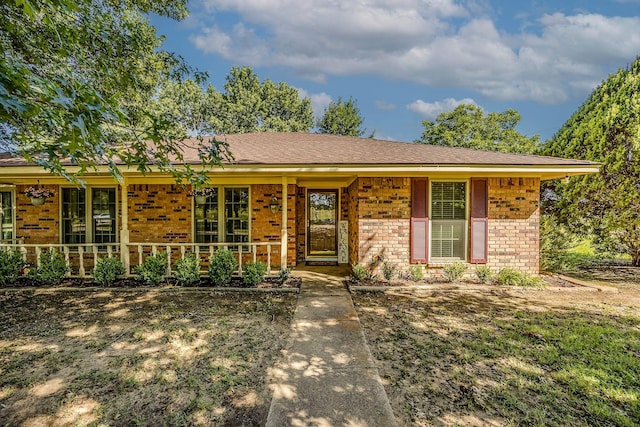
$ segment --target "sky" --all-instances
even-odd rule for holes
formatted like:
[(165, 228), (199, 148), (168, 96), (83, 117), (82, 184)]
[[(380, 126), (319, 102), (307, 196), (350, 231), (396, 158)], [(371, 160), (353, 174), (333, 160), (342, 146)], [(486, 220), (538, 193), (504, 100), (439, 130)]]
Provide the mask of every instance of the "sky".
[(354, 99), (363, 117), (367, 136), (373, 132), (376, 138), (410, 142), (420, 137), (425, 119), (433, 121), (441, 112), (453, 110), (459, 103), (473, 103), (489, 113), (515, 109), (523, 116), (517, 130), (528, 136), (539, 135), (542, 142), (550, 139), (608, 75), (627, 66), (640, 55), (640, 0), (225, 0), (189, 0), (190, 15), (180, 23), (153, 15), (151, 22), (165, 38), (164, 49), (180, 54), (192, 66), (209, 74), (209, 83), (221, 91), (230, 69), (235, 66), (250, 66), (261, 80), (283, 81), (298, 89), (302, 96), (310, 97), (317, 118), (331, 101)]

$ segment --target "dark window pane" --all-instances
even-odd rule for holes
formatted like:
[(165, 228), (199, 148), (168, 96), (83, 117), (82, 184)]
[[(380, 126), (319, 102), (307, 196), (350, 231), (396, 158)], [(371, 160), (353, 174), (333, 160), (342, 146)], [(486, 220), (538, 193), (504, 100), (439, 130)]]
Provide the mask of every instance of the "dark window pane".
[(86, 215), (85, 204), (86, 200), (85, 189), (67, 188), (62, 188), (62, 214), (63, 236), (63, 243), (72, 244), (80, 244), (86, 242)]

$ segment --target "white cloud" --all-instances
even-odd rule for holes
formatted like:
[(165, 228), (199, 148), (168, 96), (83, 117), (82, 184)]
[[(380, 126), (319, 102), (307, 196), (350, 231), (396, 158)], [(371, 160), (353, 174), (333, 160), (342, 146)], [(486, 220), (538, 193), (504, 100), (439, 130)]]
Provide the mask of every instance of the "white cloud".
[(440, 113), (454, 110), (459, 104), (468, 104), (477, 105), (473, 99), (467, 98), (459, 100), (452, 98), (443, 99), (445, 100), (428, 103), (422, 100), (417, 100), (412, 103), (407, 105), (406, 108), (419, 114), (423, 119), (434, 120)]
[(220, 55), (229, 61), (255, 66), (276, 66), (292, 68), (301, 76), (321, 82), (329, 75), (375, 75), (441, 87), (468, 88), (490, 99), (509, 100), (531, 100), (547, 103), (562, 102), (576, 92), (582, 93), (604, 78), (608, 72), (633, 60), (639, 54), (640, 38), (640, 17), (612, 17), (596, 14), (567, 15), (558, 13), (541, 16), (534, 25), (514, 34), (498, 28), (481, 2), (460, 3), (453, 0), (396, 0), (346, 1), (306, 0), (203, 0), (205, 14), (224, 12), (229, 16), (236, 14), (242, 21), (224, 30), (215, 20), (215, 15), (202, 21), (214, 22), (190, 38), (193, 44), (203, 52)]
[(314, 117), (321, 117), (323, 114), (325, 109), (328, 107), (332, 100), (331, 96), (324, 92), (309, 94), (305, 89), (297, 88), (300, 98), (304, 98), (307, 97), (311, 99), (312, 108), (314, 112)]

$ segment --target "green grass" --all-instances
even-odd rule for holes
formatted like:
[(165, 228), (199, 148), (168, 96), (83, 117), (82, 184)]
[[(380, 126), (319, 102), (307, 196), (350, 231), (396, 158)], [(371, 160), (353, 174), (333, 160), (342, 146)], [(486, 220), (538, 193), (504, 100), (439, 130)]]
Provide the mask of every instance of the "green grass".
[(407, 424), (419, 423), (440, 424), (467, 423), (469, 414), (502, 425), (612, 426), (640, 426), (640, 317), (607, 314), (570, 309), (538, 311), (513, 306), (506, 300), (480, 296), (458, 295), (426, 298), (418, 302), (412, 298), (357, 295), (358, 314), (365, 327), (365, 334), (379, 363), (379, 370), (389, 385), (388, 390), (396, 413), (403, 413)]

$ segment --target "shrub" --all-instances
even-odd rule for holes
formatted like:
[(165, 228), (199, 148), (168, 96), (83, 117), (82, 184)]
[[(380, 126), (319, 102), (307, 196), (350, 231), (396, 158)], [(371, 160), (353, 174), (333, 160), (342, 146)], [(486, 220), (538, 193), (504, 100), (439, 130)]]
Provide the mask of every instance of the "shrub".
[(123, 263), (119, 258), (109, 257), (103, 257), (98, 260), (96, 266), (92, 271), (93, 280), (97, 285), (104, 286), (111, 285), (117, 278), (117, 277), (125, 274), (125, 269)]
[(155, 255), (150, 255), (145, 259), (143, 263), (135, 268), (136, 279), (148, 285), (157, 285), (166, 280), (168, 269), (168, 256), (166, 252), (160, 252)]
[(352, 267), (351, 278), (356, 282), (360, 282), (369, 278), (370, 277), (370, 273), (364, 265), (357, 263), (350, 266)]
[(445, 281), (450, 282), (456, 282), (461, 279), (466, 272), (467, 268), (465, 264), (461, 262), (453, 262), (455, 263), (445, 265), (443, 268), (444, 276)]
[(200, 278), (200, 258), (194, 253), (188, 253), (185, 257), (177, 260), (174, 267), (174, 276), (178, 284), (182, 286), (189, 286), (199, 282)]
[(489, 267), (482, 265), (477, 267), (475, 273), (478, 279), (481, 283), (486, 284), (490, 282), (493, 276), (493, 273)]
[(234, 253), (227, 249), (218, 249), (210, 259), (209, 272), (209, 279), (216, 285), (220, 285), (222, 286), (227, 285), (231, 282), (232, 276), (237, 267), (237, 262)]
[(0, 250), (0, 287), (12, 283), (19, 277), (21, 269), (24, 264), (21, 252), (16, 250)]
[(277, 277), (278, 283), (282, 285), (282, 284), (286, 283), (289, 278), (291, 274), (291, 270), (289, 268), (285, 268), (280, 270)]
[(69, 269), (62, 254), (58, 253), (54, 248), (50, 248), (50, 249), (41, 253), (39, 257), (40, 266), (32, 269), (29, 272), (29, 277), (42, 284), (51, 285), (60, 283), (69, 271)]
[(506, 286), (514, 286), (537, 287), (541, 287), (544, 282), (540, 279), (532, 276), (526, 273), (514, 269), (508, 268), (503, 268), (498, 274), (496, 280), (499, 285)]
[(424, 272), (422, 264), (416, 264), (418, 265), (413, 265), (411, 266), (409, 271), (410, 279), (415, 282), (423, 281), (424, 277)]
[(245, 264), (243, 274), (243, 284), (250, 286), (255, 286), (263, 281), (267, 270), (267, 267), (265, 263), (258, 261), (253, 262), (249, 262)]
[(383, 276), (386, 280), (390, 280), (394, 278), (396, 274), (397, 270), (397, 269), (396, 265), (386, 262), (384, 262), (382, 268), (383, 272)]

